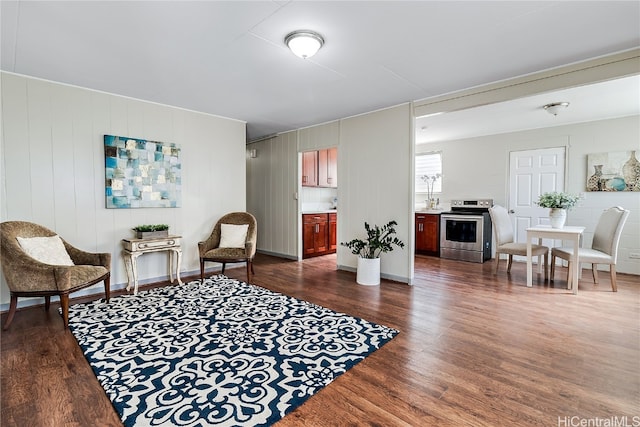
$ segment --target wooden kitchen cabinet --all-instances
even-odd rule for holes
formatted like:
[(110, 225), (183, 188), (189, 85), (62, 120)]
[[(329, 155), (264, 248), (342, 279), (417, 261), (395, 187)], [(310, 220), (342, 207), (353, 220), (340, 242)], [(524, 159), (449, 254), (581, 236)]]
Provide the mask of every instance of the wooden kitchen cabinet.
[(309, 152), (302, 152), (302, 186), (318, 187), (318, 151), (311, 151)]
[(323, 187), (328, 187), (337, 188), (337, 148), (327, 149), (318, 151), (318, 186)]
[(329, 213), (329, 253), (333, 253), (337, 251), (337, 213)]
[(422, 254), (436, 256), (440, 255), (440, 214), (433, 214), (415, 213), (415, 250), (416, 254)]
[(337, 223), (337, 215), (333, 213), (321, 213), (319, 214), (303, 214), (303, 258), (307, 258), (336, 252), (337, 246), (337, 239), (336, 235)]
[(302, 152), (302, 161), (303, 165), (302, 170), (302, 185), (310, 187), (326, 187), (337, 188), (337, 148), (333, 148), (316, 151)]

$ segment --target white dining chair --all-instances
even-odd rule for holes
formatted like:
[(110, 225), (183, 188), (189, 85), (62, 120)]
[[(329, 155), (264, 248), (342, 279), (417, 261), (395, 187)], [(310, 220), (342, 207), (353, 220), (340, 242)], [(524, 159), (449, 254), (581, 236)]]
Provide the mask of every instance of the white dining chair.
[[(527, 243), (519, 243), (514, 241), (514, 230), (506, 208), (499, 205), (495, 205), (489, 209), (496, 240), (496, 261), (494, 274), (497, 274), (499, 268), (500, 254), (508, 254), (508, 261), (507, 272), (510, 273), (512, 264), (513, 255), (523, 256), (527, 256)], [(542, 245), (532, 244), (532, 256), (537, 256), (539, 265), (542, 261), (542, 257), (544, 257), (544, 278), (548, 279), (548, 258), (549, 248)]]
[[(609, 208), (603, 212), (599, 220), (595, 229), (591, 248), (578, 248), (578, 263), (591, 263), (594, 283), (598, 285), (597, 264), (609, 264), (612, 291), (617, 292), (616, 273), (615, 267), (617, 260), (617, 251), (622, 230), (630, 211), (618, 206)], [(573, 247), (557, 247), (552, 249), (551, 254), (551, 280), (554, 281), (555, 265), (556, 257), (563, 259), (569, 262), (568, 271), (570, 271), (571, 265), (570, 260), (573, 254)]]

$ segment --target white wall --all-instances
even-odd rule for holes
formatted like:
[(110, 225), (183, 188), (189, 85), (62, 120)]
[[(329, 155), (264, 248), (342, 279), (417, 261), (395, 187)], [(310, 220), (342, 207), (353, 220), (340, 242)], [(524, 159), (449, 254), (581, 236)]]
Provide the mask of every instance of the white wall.
[(297, 230), (299, 225), (298, 210), (298, 201), (295, 197), (298, 191), (297, 177), (298, 171), (297, 131), (293, 131), (248, 145), (249, 150), (255, 149), (257, 154), (255, 158), (247, 157), (247, 210), (256, 216), (258, 224), (257, 249), (261, 252), (289, 258), (297, 259)]
[[(413, 228), (411, 218), (412, 149), (412, 121), (410, 104), (399, 106), (341, 120), (340, 143), (338, 158), (338, 174), (339, 178), (338, 193), (339, 204), (338, 213), (338, 242), (344, 242), (359, 237), (365, 237), (364, 223), (382, 225), (391, 220), (397, 221), (397, 237), (406, 244), (404, 249), (397, 249), (381, 256), (381, 276), (404, 282), (410, 282), (410, 263), (411, 255), (409, 241)], [(355, 270), (358, 258), (343, 246), (338, 246), (337, 259), (339, 268)]]
[[(245, 122), (238, 121), (2, 72), (1, 76), (2, 92), (2, 173), (0, 217), (2, 221), (23, 220), (35, 222), (54, 230), (73, 245), (88, 251), (110, 252), (112, 256), (112, 289), (124, 287), (127, 279), (121, 255), (121, 238), (133, 237), (132, 227), (139, 224), (168, 223), (171, 233), (183, 236), (182, 248), (183, 252), (182, 275), (199, 272), (197, 242), (207, 237), (216, 220), (226, 212), (246, 209), (245, 143)], [(104, 133), (180, 144), (182, 149), (182, 208), (130, 209), (105, 209)], [(168, 278), (166, 254), (146, 254), (138, 260), (140, 283)], [(8, 289), (2, 276), (1, 298), (2, 310), (9, 300)], [(102, 283), (84, 291), (88, 293), (101, 292)], [(22, 300), (21, 305), (42, 302)]]
[[(586, 191), (587, 169), (587, 154), (618, 151), (640, 150), (640, 117), (634, 116), (571, 125), (436, 143), (417, 145), (416, 152), (442, 151), (443, 165), (443, 192), (438, 196), (446, 203), (453, 199), (476, 198), (493, 198), (496, 204), (508, 205), (509, 152), (513, 151), (554, 147), (567, 147), (566, 191), (578, 194)], [(568, 225), (586, 225), (584, 245), (590, 246), (594, 229), (601, 212), (608, 207), (619, 205), (632, 211), (622, 234), (619, 250), (617, 272), (640, 274), (640, 260), (628, 258), (631, 252), (640, 252), (640, 192), (586, 192), (586, 197), (579, 206), (568, 212)]]

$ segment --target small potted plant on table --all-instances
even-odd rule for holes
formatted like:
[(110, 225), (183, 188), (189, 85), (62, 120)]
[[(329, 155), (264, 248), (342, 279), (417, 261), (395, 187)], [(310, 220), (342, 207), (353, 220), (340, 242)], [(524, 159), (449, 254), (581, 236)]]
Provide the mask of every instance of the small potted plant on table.
[(168, 235), (169, 226), (166, 224), (154, 224), (150, 225), (139, 225), (133, 228), (136, 233), (136, 238), (142, 239), (146, 238), (163, 237), (167, 237)]
[(548, 192), (539, 196), (539, 200), (537, 202), (538, 206), (545, 208), (550, 208), (549, 216), (550, 222), (552, 228), (563, 228), (566, 221), (566, 212), (575, 206), (581, 198), (578, 196), (562, 192)]
[(396, 233), (395, 226), (397, 225), (396, 221), (391, 221), (382, 227), (375, 225), (372, 227), (365, 221), (366, 239), (354, 239), (348, 242), (342, 242), (341, 245), (349, 248), (354, 255), (358, 255), (357, 274), (356, 280), (358, 284), (365, 285), (380, 285), (380, 254), (392, 251), (394, 245), (403, 248), (405, 244), (394, 236)]

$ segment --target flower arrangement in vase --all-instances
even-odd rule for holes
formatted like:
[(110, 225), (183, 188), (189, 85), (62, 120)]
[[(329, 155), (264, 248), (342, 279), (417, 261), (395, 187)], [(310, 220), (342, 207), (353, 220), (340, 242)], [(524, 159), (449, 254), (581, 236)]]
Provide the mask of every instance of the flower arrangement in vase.
[(420, 177), (427, 187), (427, 208), (436, 209), (437, 205), (436, 201), (433, 196), (434, 190), (434, 185), (437, 180), (443, 176), (439, 173), (432, 175), (423, 175)]
[(549, 216), (551, 225), (554, 228), (563, 228), (566, 218), (566, 212), (574, 207), (580, 199), (580, 196), (562, 192), (548, 192), (540, 195), (536, 205), (545, 208), (549, 208), (550, 212)]

